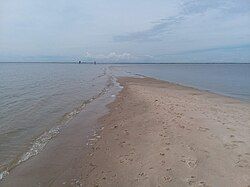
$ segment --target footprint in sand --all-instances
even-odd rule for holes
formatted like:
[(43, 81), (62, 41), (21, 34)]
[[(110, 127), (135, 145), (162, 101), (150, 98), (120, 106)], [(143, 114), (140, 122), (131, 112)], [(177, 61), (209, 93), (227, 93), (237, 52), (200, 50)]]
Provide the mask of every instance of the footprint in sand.
[(165, 176), (164, 179), (166, 182), (170, 182), (174, 179), (170, 176)]
[(197, 167), (198, 163), (198, 160), (189, 158), (185, 159), (180, 160), (188, 165), (186, 166), (193, 169), (196, 167)]
[(183, 125), (181, 125), (179, 124), (178, 127), (184, 129), (187, 127)]
[(141, 172), (138, 174), (140, 179), (141, 178), (147, 179), (148, 177), (146, 173), (142, 172)]
[(187, 146), (191, 151), (195, 151), (196, 149), (191, 145), (187, 145)]
[(190, 159), (186, 161), (188, 167), (193, 168), (195, 168), (197, 166), (198, 162), (199, 161), (195, 160)]
[(134, 158), (133, 160), (133, 155), (136, 153), (133, 152), (128, 153), (130, 154), (122, 155), (119, 157), (120, 163), (124, 163), (127, 164), (133, 162)]
[(224, 144), (224, 148), (229, 149), (234, 149), (238, 147), (238, 145), (234, 143), (226, 143), (228, 144)]
[(235, 129), (231, 128), (228, 127), (227, 129), (231, 131), (237, 131)]
[(200, 126), (198, 130), (204, 132), (210, 130), (209, 128), (201, 127)]
[(208, 185), (203, 181), (199, 181), (197, 185), (197, 186), (202, 187), (208, 187)]
[(236, 140), (237, 141), (232, 141), (232, 143), (246, 143), (244, 141)]
[(186, 179), (187, 184), (190, 185), (194, 185), (197, 181), (196, 182), (196, 177), (194, 176), (190, 176), (190, 177)]
[(124, 131), (126, 135), (129, 135), (129, 133), (127, 129), (124, 130)]
[(247, 159), (241, 159), (237, 161), (236, 164), (237, 167), (248, 168), (250, 168), (250, 167), (249, 163)]
[(236, 140), (234, 141), (233, 141), (230, 143), (224, 144), (224, 147), (227, 149), (234, 149), (240, 146), (237, 144), (241, 144), (246, 143), (244, 141)]
[(197, 181), (196, 177), (194, 176), (190, 176), (190, 177), (186, 179), (187, 184), (191, 186), (195, 186), (198, 187), (196, 186), (201, 187), (208, 187), (208, 185), (203, 181)]
[(235, 161), (235, 165), (238, 167), (245, 168), (250, 168), (249, 159), (250, 161), (249, 155), (245, 154), (246, 155), (240, 155), (242, 154), (238, 155), (238, 158), (236, 162)]

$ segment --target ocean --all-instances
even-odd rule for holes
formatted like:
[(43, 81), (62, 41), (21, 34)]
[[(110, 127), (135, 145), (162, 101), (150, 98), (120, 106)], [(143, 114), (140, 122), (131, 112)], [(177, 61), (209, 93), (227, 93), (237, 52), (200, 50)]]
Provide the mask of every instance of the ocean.
[[(96, 66), (92, 65), (64, 64), (20, 63), (1, 63), (0, 66), (0, 173), (11, 169), (22, 162), (39, 153), (49, 141), (60, 132), (60, 128), (64, 126), (76, 115), (84, 108), (86, 104), (104, 93), (111, 83), (111, 77), (107, 73), (107, 68), (104, 64)], [(0, 176), (1, 179), (4, 172)]]
[(158, 65), (150, 64), (146, 64), (140, 65), (134, 64), (132, 65), (124, 66), (123, 71), (125, 71), (129, 74), (134, 75), (134, 74), (147, 76), (179, 84), (196, 88), (203, 90), (236, 98), (247, 101), (250, 101), (250, 64), (156, 64)]
[(104, 94), (112, 86), (116, 76), (147, 76), (209, 91), (240, 99), (246, 101), (250, 101), (250, 64), (124, 64), (120, 65), (114, 64), (105, 64), (101, 65), (64, 63), (0, 63), (0, 178), (17, 165), (27, 160), (31, 157), (39, 154), (49, 141), (54, 138), (60, 132), (61, 128), (67, 126), (68, 122), (78, 114), (85, 106), (88, 103)]

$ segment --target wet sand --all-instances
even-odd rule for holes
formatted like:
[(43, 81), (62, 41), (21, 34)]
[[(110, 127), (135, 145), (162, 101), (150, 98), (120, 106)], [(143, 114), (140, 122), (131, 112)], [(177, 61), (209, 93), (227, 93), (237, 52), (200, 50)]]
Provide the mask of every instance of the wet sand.
[(120, 89), (115, 86), (106, 92), (103, 96), (99, 97), (87, 105), (82, 112), (75, 117), (70, 123), (66, 125), (56, 137), (48, 143), (43, 151), (27, 161), (22, 163), (15, 168), (0, 182), (0, 186), (13, 187), (19, 186), (17, 187), (56, 186), (81, 186), (80, 180), (83, 168), (82, 168), (85, 156), (88, 152), (88, 147), (87, 142), (91, 139), (96, 137), (96, 132), (100, 130), (100, 126), (96, 120), (109, 112), (105, 105), (115, 100), (112, 94), (116, 94)]
[[(92, 103), (80, 114), (52, 141), (46, 147), (42, 153), (17, 167), (1, 182), (0, 186), (92, 186), (105, 186), (109, 187), (114, 186), (194, 186), (236, 186), (249, 187), (250, 180), (250, 104), (226, 97), (191, 88), (149, 78), (120, 78), (119, 82), (125, 87), (117, 96), (114, 102), (110, 103), (114, 98), (109, 94), (102, 97)], [(104, 106), (108, 103), (109, 110)]]
[(250, 187), (250, 104), (246, 103), (227, 97), (187, 87), (177, 85), (149, 78), (120, 78), (119, 81), (124, 87), (114, 102), (108, 105), (110, 109), (110, 113), (98, 120), (104, 128), (100, 133), (97, 139), (90, 141), (89, 152), (82, 163), (81, 186), (139, 186), (235, 186)]

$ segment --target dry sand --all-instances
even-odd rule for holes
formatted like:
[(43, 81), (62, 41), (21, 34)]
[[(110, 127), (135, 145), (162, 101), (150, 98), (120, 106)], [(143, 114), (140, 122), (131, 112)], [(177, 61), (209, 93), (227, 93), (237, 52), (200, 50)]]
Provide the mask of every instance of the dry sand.
[(89, 152), (87, 157), (85, 157), (81, 164), (83, 168), (81, 183), (82, 186), (175, 186), (229, 186), (246, 187), (250, 186), (250, 104), (230, 98), (210, 93), (149, 78), (120, 78), (119, 82), (124, 86), (123, 91), (119, 94), (114, 102), (108, 106), (110, 109), (110, 113), (99, 120), (104, 128), (99, 135), (98, 140), (90, 141)]

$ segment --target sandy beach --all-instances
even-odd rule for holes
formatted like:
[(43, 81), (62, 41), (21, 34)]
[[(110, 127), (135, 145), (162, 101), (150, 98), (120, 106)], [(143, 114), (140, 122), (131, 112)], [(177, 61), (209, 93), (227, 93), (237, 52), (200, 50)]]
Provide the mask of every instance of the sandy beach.
[(119, 81), (124, 88), (119, 94), (114, 102), (108, 105), (110, 113), (99, 119), (99, 123), (103, 125), (103, 129), (98, 136), (99, 139), (91, 142), (88, 155), (82, 163), (83, 165), (81, 184), (83, 186), (235, 186), (250, 187), (250, 104), (246, 103), (227, 97), (165, 82), (149, 78), (120, 78)]
[(0, 186), (75, 186), (106, 187), (117, 186), (121, 187), (138, 186), (227, 186), (250, 187), (250, 104), (231, 98), (150, 78), (134, 78), (123, 77), (117, 81), (124, 87), (117, 95), (115, 99), (108, 94), (92, 103), (63, 130), (58, 137), (54, 140), (37, 156), (15, 168), (0, 184)]
[(228, 187), (250, 187), (250, 0), (134, 0), (128, 1), (110, 0), (106, 1), (92, 0), (39, 0), (0, 0), (0, 162), (0, 187)]

